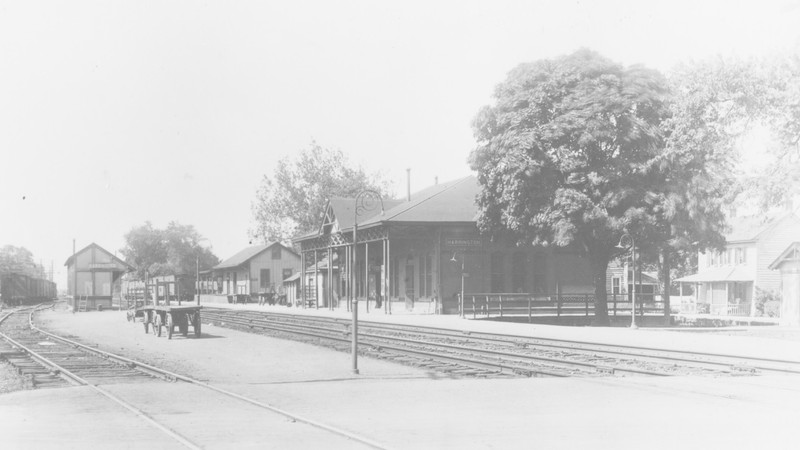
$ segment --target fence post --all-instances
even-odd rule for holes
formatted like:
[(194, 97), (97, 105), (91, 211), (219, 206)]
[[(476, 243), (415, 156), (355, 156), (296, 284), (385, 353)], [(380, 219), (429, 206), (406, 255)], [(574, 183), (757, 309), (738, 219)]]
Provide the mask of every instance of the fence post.
[(557, 290), (556, 296), (557, 304), (557, 317), (560, 317), (561, 311), (561, 297), (560, 290)]
[(587, 294), (585, 294), (585, 315), (588, 319), (589, 315), (589, 295)]
[(616, 293), (612, 293), (613, 299), (613, 316), (616, 317), (617, 315), (617, 295)]
[(528, 323), (531, 323), (532, 318), (531, 317), (532, 298), (529, 294), (528, 299)]
[[(502, 319), (503, 315), (503, 298), (501, 294), (499, 297), (498, 295), (499, 301), (499, 306), (500, 316)], [(488, 309), (487, 310), (488, 312)]]
[(475, 297), (473, 294), (472, 299), (472, 305), (473, 319), (477, 318), (476, 317)]

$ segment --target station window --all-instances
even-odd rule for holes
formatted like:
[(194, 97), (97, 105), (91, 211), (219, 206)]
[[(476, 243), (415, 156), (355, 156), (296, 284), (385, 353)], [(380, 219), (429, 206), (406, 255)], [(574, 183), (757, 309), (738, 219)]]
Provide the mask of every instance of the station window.
[(620, 294), (621, 279), (618, 277), (613, 277), (612, 280), (612, 293), (615, 294)]
[(274, 260), (280, 260), (281, 258), (281, 246), (278, 244), (273, 247), (271, 252), (273, 261)]

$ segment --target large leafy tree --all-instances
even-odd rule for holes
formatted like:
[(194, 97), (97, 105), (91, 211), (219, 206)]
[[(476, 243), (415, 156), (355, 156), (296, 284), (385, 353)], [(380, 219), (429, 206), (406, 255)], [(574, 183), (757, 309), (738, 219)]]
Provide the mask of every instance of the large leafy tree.
[(340, 150), (329, 150), (312, 141), (309, 147), (294, 157), (288, 157), (279, 161), (271, 176), (265, 175), (259, 188), (252, 206), (254, 227), (250, 232), (251, 236), (264, 242), (271, 241), (286, 241), (300, 233), (308, 232), (318, 226), (327, 200), (331, 197), (354, 197), (363, 189), (372, 189), (388, 196), (388, 182), (377, 175), (368, 174), (363, 168), (352, 165)]
[(185, 225), (175, 222), (169, 223), (167, 227), (163, 229), (154, 228), (149, 221), (144, 224), (133, 228), (125, 235), (125, 246), (121, 251), (127, 262), (135, 267), (137, 276), (144, 277), (146, 271), (150, 276), (160, 275), (194, 274), (197, 268), (198, 261), (200, 270), (209, 269), (220, 262), (210, 249), (201, 245), (203, 238), (191, 225)]
[[(664, 128), (671, 116), (669, 87), (666, 79), (657, 72), (637, 66), (625, 68), (587, 49), (563, 57), (519, 65), (496, 90), (494, 104), (483, 108), (475, 119), (474, 128), (478, 145), (471, 155), (471, 164), (483, 188), (478, 197), (480, 212), (478, 223), (481, 230), (494, 234), (512, 234), (521, 244), (570, 246), (584, 252), (591, 264), (595, 290), (596, 324), (607, 325), (606, 274), (609, 261), (619, 254), (618, 243), (625, 232), (632, 235), (640, 247), (656, 247), (670, 233), (689, 232), (695, 228), (689, 223), (694, 215), (685, 209), (690, 204), (703, 211), (701, 191), (712, 186), (703, 186), (699, 180), (690, 186), (678, 180), (676, 169), (689, 160), (680, 152), (666, 154), (667, 135)], [(662, 223), (669, 217), (687, 221), (675, 230)], [(717, 212), (712, 210), (710, 236), (718, 235)], [(694, 161), (702, 167), (703, 157)]]
[(670, 75), (670, 117), (663, 122), (665, 149), (650, 163), (669, 174), (656, 194), (655, 225), (647, 242), (651, 244), (647, 255), (657, 259), (666, 302), (665, 314), (669, 313), (669, 286), (673, 275), (686, 270), (673, 270), (673, 261), (686, 266), (688, 261), (694, 260), (698, 249), (719, 248), (725, 243), (722, 234), (726, 225), (725, 212), (745, 188), (737, 168), (739, 145), (742, 137), (750, 131), (754, 124), (766, 122), (781, 101), (783, 88), (776, 83), (769, 66), (750, 61), (716, 59), (679, 66)]

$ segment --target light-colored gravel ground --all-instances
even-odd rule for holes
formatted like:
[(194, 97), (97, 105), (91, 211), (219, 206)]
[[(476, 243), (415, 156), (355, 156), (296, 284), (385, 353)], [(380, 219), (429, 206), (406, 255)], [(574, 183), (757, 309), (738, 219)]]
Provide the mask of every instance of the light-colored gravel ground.
[[(362, 376), (349, 374), (349, 355), (304, 344), (252, 335), (210, 326), (204, 328), (205, 338), (158, 338), (144, 334), (141, 324), (126, 323), (123, 312), (71, 314), (52, 312), (42, 315), (42, 322), (57, 330), (102, 343), (102, 347), (169, 364), (172, 368), (306, 417), (361, 434), (390, 448), (409, 449), (520, 448), (706, 449), (797, 448), (796, 422), (800, 414), (800, 378), (792, 377), (687, 378), (521, 379), (450, 379), (412, 368), (361, 358)], [(159, 441), (153, 446), (152, 430), (142, 442), (131, 438), (147, 427), (105, 404), (97, 404), (80, 387), (47, 391), (24, 391), (0, 396), (0, 427), (6, 448), (88, 448), (105, 441), (108, 448), (172, 448)], [(217, 427), (206, 427), (206, 448), (279, 448), (288, 442), (255, 439), (251, 429), (260, 425), (222, 409), (222, 405), (199, 398), (195, 406), (163, 412), (171, 420), (206, 423), (217, 415)], [(294, 448), (320, 448), (291, 433), (290, 425), (277, 423), (283, 434), (273, 439), (289, 439)], [(99, 425), (129, 423), (115, 428), (116, 441), (91, 440)], [(121, 395), (155, 395), (144, 386), (121, 385), (114, 388)], [(594, 330), (565, 331), (539, 328), (553, 334), (589, 336)], [(674, 333), (653, 335), (638, 333), (645, 340), (666, 339)], [(607, 339), (623, 339), (624, 331), (599, 333)], [(44, 441), (42, 436), (60, 431), (71, 440), (64, 446), (59, 433)], [(55, 430), (44, 419), (60, 418)], [(691, 337), (676, 339), (686, 346)], [(192, 415), (194, 409), (202, 410), (203, 417)], [(709, 341), (722, 342), (725, 337), (715, 336)]]

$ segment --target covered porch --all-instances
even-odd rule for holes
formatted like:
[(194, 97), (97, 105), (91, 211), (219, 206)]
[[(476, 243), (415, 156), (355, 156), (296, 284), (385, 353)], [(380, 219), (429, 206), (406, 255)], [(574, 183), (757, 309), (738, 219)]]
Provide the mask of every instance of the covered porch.
[(684, 303), (685, 313), (706, 314), (717, 316), (751, 317), (755, 315), (755, 290), (754, 275), (742, 267), (720, 267), (707, 271), (677, 279), (680, 287), (680, 295), (682, 299), (685, 285), (691, 285), (694, 291), (693, 302)]

